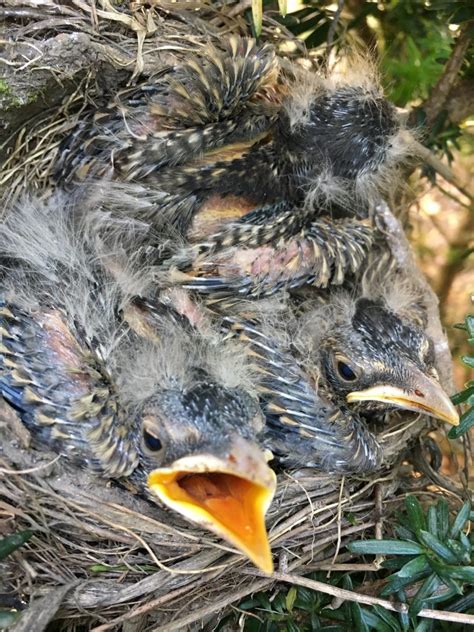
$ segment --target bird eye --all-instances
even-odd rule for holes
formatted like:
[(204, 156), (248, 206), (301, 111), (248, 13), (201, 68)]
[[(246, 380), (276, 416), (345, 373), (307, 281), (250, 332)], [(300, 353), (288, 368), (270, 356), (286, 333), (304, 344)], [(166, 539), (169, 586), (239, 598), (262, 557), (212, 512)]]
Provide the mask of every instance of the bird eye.
[(160, 439), (146, 430), (143, 430), (143, 437), (146, 448), (152, 452), (157, 452), (162, 449), (163, 445)]
[(347, 382), (352, 382), (357, 379), (357, 376), (353, 369), (345, 362), (342, 360), (337, 360), (336, 367), (340, 377)]

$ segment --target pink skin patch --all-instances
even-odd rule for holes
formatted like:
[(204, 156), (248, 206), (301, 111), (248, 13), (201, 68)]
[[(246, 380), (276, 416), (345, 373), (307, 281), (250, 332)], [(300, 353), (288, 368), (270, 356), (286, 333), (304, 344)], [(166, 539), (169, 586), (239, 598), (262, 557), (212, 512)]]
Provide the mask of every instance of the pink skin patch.
[(319, 258), (315, 256), (315, 252), (312, 244), (306, 240), (294, 240), (288, 242), (287, 247), (276, 249), (270, 246), (264, 246), (252, 249), (232, 249), (223, 256), (217, 259), (217, 269), (219, 275), (236, 277), (241, 276), (255, 277), (256, 282), (262, 278), (269, 280), (289, 279), (306, 274), (311, 274)]
[(38, 313), (36, 318), (42, 329), (43, 335), (43, 342), (47, 347), (53, 366), (56, 366), (59, 373), (64, 372), (69, 376), (69, 387), (70, 391), (75, 390), (77, 396), (81, 396), (87, 392), (90, 386), (89, 381), (87, 354), (80, 346), (67, 325), (61, 312), (56, 310), (48, 312)]
[(200, 306), (193, 301), (187, 290), (179, 288), (174, 288), (164, 291), (162, 295), (167, 297), (175, 310), (181, 315), (188, 319), (191, 325), (197, 328), (198, 330), (203, 327), (205, 320), (203, 311)]

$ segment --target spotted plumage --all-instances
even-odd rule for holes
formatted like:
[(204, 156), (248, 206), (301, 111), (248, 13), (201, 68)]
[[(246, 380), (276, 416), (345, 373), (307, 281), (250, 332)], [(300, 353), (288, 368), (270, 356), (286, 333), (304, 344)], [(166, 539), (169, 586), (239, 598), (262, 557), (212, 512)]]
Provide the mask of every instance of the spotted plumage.
[(326, 471), (361, 473), (377, 469), (383, 463), (383, 450), (374, 432), (386, 413), (399, 408), (433, 416), (456, 425), (460, 418), (440, 384), (436, 368), (433, 342), (425, 331), (424, 310), (420, 302), (420, 288), (388, 260), (388, 266), (378, 265), (383, 260), (382, 251), (376, 250), (370, 259), (370, 265), (363, 275), (352, 279), (350, 288), (332, 288), (326, 292), (309, 288), (301, 289), (296, 296), (256, 302), (233, 300), (208, 302), (211, 309), (220, 311), (227, 328), (248, 348), (259, 377), (256, 381), (266, 419), (265, 443), (286, 465), (315, 467)]
[(170, 274), (170, 282), (204, 294), (212, 294), (214, 300), (236, 295), (256, 298), (273, 294), (283, 289), (287, 290), (309, 284), (322, 288), (332, 285), (340, 285), (348, 274), (356, 272), (364, 260), (372, 240), (372, 230), (368, 223), (351, 220), (321, 220), (314, 221), (293, 238), (287, 240), (282, 236), (267, 245), (262, 245), (258, 230), (245, 232), (248, 226), (244, 226), (238, 237), (223, 250), (219, 248), (220, 238), (225, 239), (225, 233), (199, 247), (201, 254), (192, 264), (189, 260), (189, 252), (173, 256), (163, 267), (185, 271), (191, 268), (190, 274), (181, 276)]
[(325, 472), (350, 473), (370, 472), (380, 466), (382, 459), (382, 450), (376, 438), (369, 430), (364, 420), (339, 401), (332, 401), (330, 385), (319, 381), (318, 368), (315, 362), (312, 371), (305, 371), (290, 350), (280, 349), (273, 336), (263, 333), (257, 323), (237, 321), (231, 318), (227, 320), (231, 329), (243, 343), (249, 345), (251, 355), (259, 375), (258, 386), (266, 419), (265, 443), (286, 466), (296, 467), (301, 466), (314, 467)]
[[(270, 46), (257, 46), (254, 41), (232, 38), (218, 49), (212, 47), (165, 71), (143, 89), (137, 99), (136, 93), (82, 124), (63, 152), (57, 175), (61, 183), (106, 176), (140, 189), (141, 204), (116, 204), (104, 195), (100, 206), (113, 225), (128, 217), (148, 227), (150, 246), (159, 238), (174, 242), (170, 251), (147, 249), (147, 260), (177, 268), (199, 277), (212, 276), (212, 281), (197, 281), (195, 286), (220, 293), (226, 285), (253, 296), (274, 292), (282, 286), (321, 285), (340, 282), (356, 266), (360, 266), (370, 247), (370, 208), (381, 191), (396, 185), (398, 168), (411, 152), (411, 136), (400, 120), (395, 108), (386, 101), (370, 67), (358, 59), (351, 71), (318, 74), (277, 58)], [(281, 261), (279, 274), (257, 274), (255, 279), (231, 264), (235, 246), (248, 248), (248, 258), (259, 259), (261, 247), (291, 252), (314, 248), (307, 270), (300, 274), (293, 254)], [(218, 283), (209, 271), (217, 255), (222, 262)]]
[(0, 359), (0, 391), (6, 401), (15, 408), (22, 420), (39, 442), (107, 476), (118, 477), (130, 475), (138, 465), (138, 455), (135, 444), (134, 415), (129, 416), (119, 401), (114, 384), (103, 359), (81, 331), (68, 321), (64, 312), (56, 308), (28, 311), (9, 301), (1, 301), (0, 307), (1, 354)]
[[(3, 277), (0, 301), (0, 395), (16, 410), (38, 446), (54, 449), (68, 462), (75, 462), (105, 477), (126, 480), (128, 485), (230, 541), (267, 573), (273, 566), (264, 519), (275, 490), (275, 477), (255, 437), (264, 424), (244, 351), (202, 320), (181, 289), (167, 292), (150, 307), (147, 301), (126, 292), (138, 277), (131, 268), (120, 269), (116, 258), (91, 250), (69, 197), (52, 197), (47, 206), (36, 200), (25, 201), (10, 212), (0, 226), (0, 263)], [(139, 270), (142, 287), (146, 286), (145, 271)], [(227, 518), (231, 509), (236, 515), (231, 525)]]

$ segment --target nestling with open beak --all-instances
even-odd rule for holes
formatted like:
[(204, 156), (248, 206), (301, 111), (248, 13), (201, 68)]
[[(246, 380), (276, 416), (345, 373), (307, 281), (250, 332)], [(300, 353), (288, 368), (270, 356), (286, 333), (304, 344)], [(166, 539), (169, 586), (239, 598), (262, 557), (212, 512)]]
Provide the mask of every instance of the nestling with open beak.
[[(382, 190), (396, 186), (399, 167), (413, 151), (412, 138), (392, 105), (385, 100), (372, 67), (365, 60), (355, 59), (349, 69), (333, 68), (324, 76), (277, 58), (269, 45), (259, 47), (251, 40), (231, 38), (219, 50), (213, 47), (198, 51), (175, 69), (167, 69), (151, 84), (117, 98), (107, 111), (82, 122), (66, 143), (57, 171), (58, 182), (108, 176), (118, 181), (141, 184), (142, 204), (135, 211), (127, 206), (114, 209), (120, 216), (131, 212), (153, 231), (168, 226), (189, 244), (167, 262), (167, 268), (175, 267), (192, 277), (210, 277), (206, 287), (211, 292), (218, 285), (216, 276), (243, 294), (270, 293), (282, 285), (293, 287), (311, 283), (324, 287), (330, 283), (340, 284), (346, 274), (359, 267), (372, 242), (369, 209)], [(278, 275), (258, 271), (263, 260), (280, 255)], [(163, 253), (159, 248), (155, 254), (157, 262), (162, 261)], [(254, 285), (252, 275), (258, 272), (258, 280)], [(200, 288), (207, 282), (200, 278)]]
[[(275, 490), (275, 477), (254, 437), (264, 425), (243, 352), (231, 341), (227, 343), (210, 330), (204, 337), (174, 305), (161, 303), (154, 313), (154, 339), (143, 335), (147, 325), (139, 316), (140, 302), (129, 298), (86, 246), (80, 231), (70, 223), (69, 200), (57, 196), (46, 206), (37, 201), (26, 202), (11, 210), (0, 227), (0, 260), (2, 268), (2, 299), (0, 313), (0, 391), (6, 401), (14, 407), (38, 444), (53, 450), (105, 477), (126, 480), (142, 492), (229, 541), (266, 572), (272, 571), (272, 559), (265, 527), (265, 515)], [(125, 321), (118, 317), (122, 309)]]

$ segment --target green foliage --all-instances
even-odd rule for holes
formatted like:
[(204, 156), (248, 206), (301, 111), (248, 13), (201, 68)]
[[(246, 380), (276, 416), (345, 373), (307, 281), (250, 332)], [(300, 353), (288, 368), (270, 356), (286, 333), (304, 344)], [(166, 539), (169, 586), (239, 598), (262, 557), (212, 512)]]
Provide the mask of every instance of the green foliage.
[[(382, 609), (381, 613), (361, 607), (356, 603), (345, 601), (340, 607), (333, 609), (331, 596), (303, 587), (292, 586), (282, 588), (273, 595), (266, 593), (258, 593), (240, 603), (238, 609), (243, 612), (243, 631), (248, 632), (278, 632), (282, 631), (297, 632), (316, 630), (323, 632), (347, 632), (350, 626), (355, 632), (368, 632), (379, 629), (383, 632), (384, 628), (379, 626), (383, 623), (383, 618), (390, 615)], [(309, 577), (348, 590), (354, 590), (351, 576), (335, 573), (328, 579), (325, 573), (312, 573)], [(235, 615), (230, 615), (219, 623), (217, 630), (234, 630)]]
[(410, 587), (416, 586), (416, 592), (410, 602), (409, 614), (413, 619), (423, 607), (429, 607), (449, 601), (455, 596), (462, 595), (466, 585), (474, 587), (474, 566), (471, 566), (474, 542), (463, 531), (471, 515), (471, 505), (467, 501), (462, 507), (454, 520), (450, 520), (447, 502), (442, 498), (425, 512), (415, 496), (408, 496), (405, 502), (406, 514), (400, 517), (400, 525), (397, 531), (402, 540), (374, 540), (354, 542), (348, 545), (349, 551), (359, 554), (379, 554), (399, 557), (394, 560), (390, 559), (385, 567), (397, 571), (386, 578), (387, 583), (380, 593), (382, 597), (396, 595)]
[(33, 535), (32, 531), (28, 530), (24, 530), (5, 537), (0, 540), (0, 561), (4, 559), (9, 555), (25, 544)]
[(21, 613), (17, 611), (13, 610), (6, 610), (0, 609), (0, 630), (6, 630), (10, 629), (13, 624), (19, 620)]
[[(322, 60), (331, 46), (352, 48), (355, 41), (358, 48), (368, 48), (378, 53), (383, 84), (390, 99), (397, 105), (413, 111), (409, 121), (424, 132), (423, 141), (426, 146), (446, 156), (450, 162), (453, 158), (452, 148), (459, 149), (458, 144), (462, 131), (459, 125), (448, 120), (446, 111), (441, 112), (428, 129), (425, 125), (424, 104), (441, 75), (450, 56), (456, 39), (459, 26), (474, 19), (474, 3), (470, 0), (390, 0), (383, 2), (369, 0), (344, 4), (342, 8), (330, 0), (302, 0), (296, 10), (287, 14), (288, 0), (252, 0), (252, 8), (248, 12), (254, 33), (258, 35), (261, 30), (263, 11), (268, 12), (296, 37), (304, 41), (308, 50), (318, 51)], [(460, 78), (474, 77), (473, 44), (459, 73)], [(434, 182), (436, 173), (427, 167), (423, 173)]]
[[(1, 561), (21, 547), (30, 540), (33, 534), (31, 530), (23, 530), (5, 537), (0, 540), (0, 561)], [(0, 604), (0, 630), (8, 630), (19, 618), (21, 614), (15, 607), (6, 607), (2, 604)]]
[[(235, 629), (235, 618), (239, 617), (243, 632), (308, 632), (314, 630), (325, 632), (340, 632), (350, 630), (357, 632), (460, 632), (464, 629), (456, 624), (422, 618), (417, 616), (422, 608), (449, 610), (455, 612), (468, 612), (474, 609), (474, 567), (471, 566), (474, 542), (465, 532), (468, 521), (474, 519), (474, 512), (467, 501), (452, 518), (447, 503), (443, 498), (425, 510), (414, 495), (405, 499), (405, 511), (399, 514), (395, 530), (398, 539), (372, 540), (354, 542), (348, 545), (349, 551), (361, 555), (381, 554), (389, 557), (384, 561), (382, 573), (386, 574), (379, 597), (405, 603), (408, 610), (402, 613), (392, 612), (380, 606), (362, 606), (355, 602), (346, 601), (334, 609), (333, 597), (304, 587), (282, 586), (273, 593), (256, 593), (239, 604), (237, 615), (232, 614), (221, 621), (217, 630)], [(347, 574), (333, 573), (329, 579), (325, 572), (312, 573), (309, 578), (348, 590), (356, 592), (371, 579), (380, 579), (380, 572), (370, 575), (359, 573)]]
[[(464, 404), (468, 407), (461, 416), (459, 426), (452, 428), (447, 436), (453, 439), (464, 435), (468, 430), (474, 426), (474, 380), (470, 380), (466, 385), (464, 389), (452, 397), (452, 401), (456, 405)], [(457, 327), (464, 330), (468, 333), (468, 343), (474, 346), (474, 316), (470, 315), (465, 318), (465, 323)], [(474, 368), (474, 350), (473, 353), (468, 355), (462, 356), (461, 360), (467, 367)]]
[(409, 35), (399, 33), (387, 50), (382, 61), (382, 70), (388, 90), (388, 95), (395, 104), (403, 107), (416, 100), (425, 100), (429, 95), (431, 87), (436, 83), (442, 73), (443, 65), (449, 56), (451, 40), (449, 33), (439, 31), (437, 27), (433, 27), (434, 32), (428, 32), (426, 36), (416, 39)]

